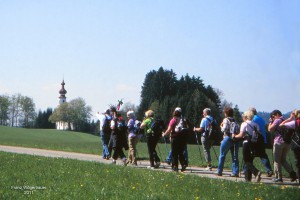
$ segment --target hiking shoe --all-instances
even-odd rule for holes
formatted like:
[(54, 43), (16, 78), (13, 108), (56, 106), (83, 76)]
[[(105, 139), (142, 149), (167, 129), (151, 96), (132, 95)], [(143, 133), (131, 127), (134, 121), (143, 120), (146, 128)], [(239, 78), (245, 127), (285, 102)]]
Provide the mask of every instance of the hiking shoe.
[(212, 171), (212, 167), (210, 166), (208, 166), (204, 169), (207, 171)]
[(166, 163), (169, 165), (171, 165), (171, 161), (166, 159), (165, 162)]
[(261, 178), (261, 172), (259, 170), (256, 176), (255, 175), (256, 182), (260, 182)]
[(282, 184), (283, 180), (282, 178), (276, 178), (272, 180), (272, 182), (277, 183), (281, 182)]
[(292, 171), (290, 174), (291, 182), (293, 182), (297, 180), (297, 176), (296, 172)]
[(184, 172), (186, 170), (187, 166), (188, 165), (183, 165), (181, 171), (182, 172)]
[(116, 164), (116, 160), (113, 159), (112, 162), (112, 164)]
[(147, 166), (147, 169), (155, 169), (155, 167), (153, 166)]
[(272, 177), (273, 175), (273, 171), (268, 171), (267, 173), (267, 177)]
[(232, 174), (234, 173), (230, 174), (230, 177), (239, 177), (239, 174)]
[(158, 168), (159, 168), (160, 164), (160, 162), (156, 162), (155, 166), (153, 167)]
[(108, 156), (104, 159), (109, 160), (110, 158), (110, 156)]
[(177, 172), (178, 172), (178, 168), (177, 167), (173, 167), (172, 170), (172, 171)]
[(222, 176), (222, 173), (220, 173), (217, 171), (213, 173), (215, 174), (214, 175), (218, 176)]
[(127, 166), (127, 159), (125, 158), (126, 159), (122, 159), (123, 162), (123, 166)]

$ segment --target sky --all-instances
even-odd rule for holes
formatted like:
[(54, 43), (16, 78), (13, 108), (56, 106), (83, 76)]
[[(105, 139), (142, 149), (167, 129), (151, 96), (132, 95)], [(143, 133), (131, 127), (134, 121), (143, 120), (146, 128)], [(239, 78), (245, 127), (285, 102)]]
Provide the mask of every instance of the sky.
[(222, 98), (237, 105), (242, 112), (253, 106), (259, 111), (270, 112), (276, 108), (285, 113), (300, 107), (300, 0), (214, 0), (210, 1), (198, 0), (94, 0), (0, 0), (0, 95), (11, 95), (19, 93), (34, 100), (37, 110), (44, 110), (58, 107), (60, 84), (64, 78), (67, 101), (81, 97), (92, 107), (94, 113), (105, 110), (110, 104), (117, 104), (117, 100), (123, 99), (123, 101), (138, 105), (140, 101), (141, 88), (147, 73), (160, 67), (174, 71), (179, 79), (183, 75), (200, 77), (205, 84), (222, 91)]

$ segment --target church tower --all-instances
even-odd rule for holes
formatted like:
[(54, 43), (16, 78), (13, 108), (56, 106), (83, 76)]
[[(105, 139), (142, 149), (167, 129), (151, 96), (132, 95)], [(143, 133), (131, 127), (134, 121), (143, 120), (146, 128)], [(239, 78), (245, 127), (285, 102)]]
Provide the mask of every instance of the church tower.
[[(70, 123), (62, 121), (57, 121), (56, 124), (56, 129), (59, 130), (73, 130), (74, 128), (72, 123)], [(62, 87), (61, 88), (59, 91), (60, 96), (59, 97), (59, 106), (67, 102), (66, 100), (66, 96), (65, 96), (67, 92), (65, 88), (64, 87), (65, 85), (64, 78), (61, 84)]]
[(66, 102), (66, 96), (65, 95), (67, 92), (64, 87), (65, 85), (64, 79), (61, 84), (62, 87), (61, 88), (59, 91), (60, 96), (59, 97), (59, 105), (60, 105)]

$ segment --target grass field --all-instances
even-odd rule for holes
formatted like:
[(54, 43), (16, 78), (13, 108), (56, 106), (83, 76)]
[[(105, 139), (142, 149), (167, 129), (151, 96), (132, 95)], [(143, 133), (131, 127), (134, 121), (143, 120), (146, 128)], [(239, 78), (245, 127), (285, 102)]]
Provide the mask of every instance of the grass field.
[(0, 168), (0, 199), (123, 199), (203, 199), (244, 199), (260, 199), (264, 200), (281, 199), (298, 199), (300, 194), (300, 189), (296, 188), (283, 187), (276, 187), (264, 184), (236, 182), (198, 177), (199, 176), (163, 172), (159, 171), (111, 165), (107, 165), (94, 162), (88, 162), (66, 159), (61, 159), (17, 154), (0, 152), (1, 163)]

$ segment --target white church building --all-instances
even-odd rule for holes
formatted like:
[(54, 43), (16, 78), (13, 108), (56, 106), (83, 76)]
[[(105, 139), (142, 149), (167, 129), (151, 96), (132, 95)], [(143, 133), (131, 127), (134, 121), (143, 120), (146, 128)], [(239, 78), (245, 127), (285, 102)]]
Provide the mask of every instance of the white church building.
[[(66, 97), (67, 96), (65, 96), (67, 92), (65, 88), (64, 89), (65, 84), (64, 79), (61, 84), (62, 87), (61, 88), (59, 91), (60, 96), (59, 97), (59, 105), (61, 105), (67, 102)], [(59, 130), (69, 130), (69, 126), (67, 122), (61, 121), (57, 122), (56, 123), (56, 129)], [(71, 122), (70, 127), (72, 131), (73, 129), (73, 125)]]

